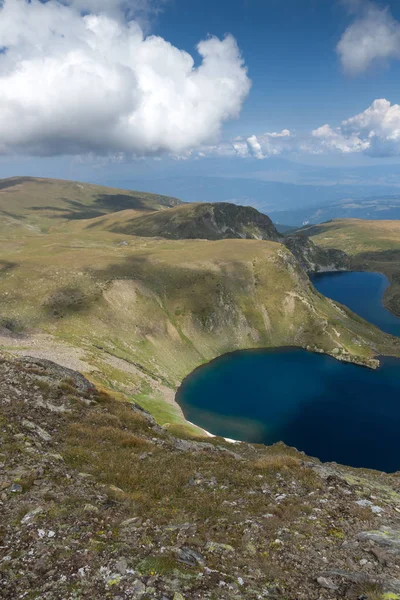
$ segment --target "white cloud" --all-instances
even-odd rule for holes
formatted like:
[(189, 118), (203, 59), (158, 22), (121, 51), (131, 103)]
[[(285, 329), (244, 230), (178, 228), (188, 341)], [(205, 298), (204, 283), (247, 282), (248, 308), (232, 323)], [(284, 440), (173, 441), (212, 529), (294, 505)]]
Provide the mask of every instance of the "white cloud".
[(258, 135), (253, 135), (246, 137), (238, 137), (231, 143), (226, 142), (215, 146), (205, 148), (203, 147), (200, 151), (203, 155), (212, 154), (223, 156), (253, 157), (259, 159), (267, 158), (268, 156), (280, 154), (287, 149), (291, 148), (293, 144), (293, 135), (287, 128), (279, 132), (269, 132)]
[(250, 88), (250, 81), (235, 39), (228, 35), (222, 40), (212, 37), (200, 42), (196, 48), (202, 60), (196, 68), (192, 56), (157, 36), (144, 37), (141, 27), (132, 17), (138, 11), (152, 10), (161, 4), (140, 0), (133, 4), (133, 13), (126, 20), (125, 3), (114, 0), (51, 0), (44, 4), (37, 0), (4, 0), (0, 13), (0, 45), (7, 50), (0, 55), (0, 152), (35, 154), (125, 153), (136, 155), (148, 155), (166, 152), (182, 154), (202, 144), (217, 141), (224, 120), (237, 117)]
[(387, 99), (376, 99), (367, 110), (343, 122), (341, 128), (344, 135), (349, 136), (356, 135), (368, 145), (367, 152), (372, 155), (381, 156), (400, 155), (400, 107), (397, 103), (392, 105)]
[(327, 124), (313, 131), (312, 136), (320, 144), (319, 152), (330, 151), (337, 151), (343, 153), (361, 152), (374, 156), (387, 156), (400, 155), (400, 107), (397, 103), (392, 105), (387, 99), (377, 99), (364, 111), (342, 122), (340, 127), (333, 129)]
[(391, 103), (385, 99), (377, 99), (364, 111), (342, 122), (339, 127), (333, 127), (327, 123), (310, 132), (297, 133), (284, 129), (280, 132), (275, 132), (236, 138), (232, 143), (226, 143), (201, 148), (201, 156), (213, 155), (224, 156), (252, 157), (262, 159), (286, 153), (307, 154), (327, 154), (332, 153), (341, 154), (362, 153), (373, 156), (387, 156), (400, 155), (400, 105)]
[(253, 136), (248, 137), (246, 141), (247, 141), (247, 145), (250, 152), (255, 158), (260, 159), (264, 158), (264, 154), (260, 143), (256, 135), (251, 135)]
[(337, 46), (337, 51), (345, 71), (353, 75), (363, 72), (372, 64), (378, 61), (383, 61), (393, 58), (400, 59), (400, 22), (393, 18), (388, 8), (381, 8), (370, 2), (352, 2), (351, 6), (356, 15), (354, 21), (343, 34)]
[[(345, 154), (349, 153), (365, 151), (369, 149), (369, 142), (365, 140), (360, 139), (356, 132), (351, 133), (350, 131), (348, 135), (343, 134), (342, 128), (333, 129), (327, 124), (326, 124), (312, 131), (312, 136), (320, 143), (320, 149), (319, 153), (321, 153), (325, 150), (330, 151), (338, 151)], [(318, 147), (316, 149), (318, 152)]]

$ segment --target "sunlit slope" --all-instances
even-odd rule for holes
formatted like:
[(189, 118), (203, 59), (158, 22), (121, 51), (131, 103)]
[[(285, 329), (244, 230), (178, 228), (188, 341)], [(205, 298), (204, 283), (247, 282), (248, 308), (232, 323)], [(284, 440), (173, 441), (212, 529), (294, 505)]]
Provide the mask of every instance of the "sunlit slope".
[(52, 179), (43, 179), (27, 177), (14, 177), (7, 179), (0, 180), (0, 232), (9, 233), (14, 229), (22, 228), (24, 235), (46, 231), (50, 228), (60, 224), (78, 221), (82, 219), (91, 219), (122, 210), (131, 209), (142, 212), (157, 210), (177, 205), (180, 201), (176, 199), (165, 196), (141, 192), (129, 191), (83, 183)]
[[(15, 178), (4, 182), (0, 192), (0, 281), (0, 336), (3, 347), (69, 364), (69, 347), (86, 364), (82, 369), (97, 383), (138, 402), (151, 411), (161, 423), (183, 423), (182, 415), (173, 400), (175, 390), (185, 376), (199, 365), (219, 355), (238, 349), (294, 345), (330, 353), (339, 358), (368, 363), (376, 354), (400, 354), (400, 343), (319, 294), (288, 248), (276, 241), (252, 239), (161, 239), (167, 234), (190, 237), (214, 234), (219, 235), (278, 236), (267, 216), (227, 205), (209, 215), (209, 205), (189, 205), (173, 208), (179, 201), (172, 198), (115, 190), (71, 182)], [(129, 228), (136, 220), (146, 227), (146, 238)]]
[(45, 330), (91, 352), (99, 350), (127, 359), (174, 387), (196, 366), (220, 354), (242, 348), (288, 345), (309, 346), (339, 355), (348, 353), (359, 358), (382, 352), (396, 352), (395, 341), (362, 321), (351, 318), (348, 313), (317, 293), (288, 250), (280, 244), (266, 241), (240, 240), (205, 241), (197, 240), (170, 241), (131, 237), (127, 245), (120, 245), (124, 236), (105, 232), (86, 231), (84, 236), (56, 232), (47, 236), (3, 243), (1, 255), (0, 300), (2, 325), (12, 331)]
[(352, 268), (381, 272), (387, 275), (392, 284), (385, 294), (384, 300), (387, 307), (400, 316), (400, 221), (367, 221), (359, 219), (340, 219), (302, 229), (316, 243), (326, 248), (340, 248), (352, 257)]

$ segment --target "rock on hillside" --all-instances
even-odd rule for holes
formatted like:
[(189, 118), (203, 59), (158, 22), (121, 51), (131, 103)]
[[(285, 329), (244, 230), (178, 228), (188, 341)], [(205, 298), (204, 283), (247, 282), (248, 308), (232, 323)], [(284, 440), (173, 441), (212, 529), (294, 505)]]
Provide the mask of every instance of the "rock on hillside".
[(348, 256), (344, 251), (332, 248), (326, 249), (316, 245), (305, 235), (299, 234), (291, 234), (286, 236), (283, 241), (286, 246), (292, 253), (306, 272), (314, 272), (333, 271), (348, 270), (350, 267), (350, 260)]
[(222, 203), (213, 203), (184, 204), (171, 209), (163, 213), (155, 213), (138, 217), (115, 229), (114, 232), (125, 233), (148, 237), (162, 237), (170, 239), (207, 239), (212, 240), (229, 239), (253, 239), (278, 241), (280, 236), (270, 218), (251, 207), (239, 206), (233, 204), (220, 202)]
[(158, 426), (150, 416), (134, 404), (115, 400), (85, 383), (84, 377), (50, 363), (1, 357), (0, 362), (0, 593), (2, 599), (37, 598), (44, 600), (63, 600), (116, 598), (126, 600), (254, 600), (269, 598), (277, 600), (346, 599), (384, 600), (400, 598), (400, 476), (322, 464), (282, 444), (268, 447), (229, 443), (219, 439), (179, 439)]

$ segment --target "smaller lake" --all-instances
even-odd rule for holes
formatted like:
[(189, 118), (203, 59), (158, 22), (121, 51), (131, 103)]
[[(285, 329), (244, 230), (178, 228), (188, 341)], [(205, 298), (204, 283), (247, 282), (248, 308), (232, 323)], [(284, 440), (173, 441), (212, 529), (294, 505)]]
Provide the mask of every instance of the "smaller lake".
[(392, 472), (400, 469), (400, 453), (398, 441), (400, 426), (400, 359), (383, 356), (381, 366), (377, 371), (350, 364), (342, 363), (326, 355), (316, 354), (297, 348), (277, 348), (272, 350), (246, 351), (225, 355), (199, 368), (184, 380), (176, 396), (186, 418), (216, 435), (249, 442), (269, 444), (282, 441), (324, 461), (333, 461), (357, 467), (365, 467)]
[[(357, 467), (365, 467), (391, 472), (400, 470), (400, 450), (397, 442), (400, 429), (400, 358), (380, 357), (381, 365), (378, 371), (340, 362), (326, 355), (316, 354), (294, 347), (239, 352), (223, 356), (201, 367), (184, 380), (176, 397), (187, 419), (216, 435), (249, 442), (269, 444), (282, 441), (324, 461), (333, 461)], [(388, 333), (400, 336), (400, 319), (388, 311), (382, 304), (382, 295), (390, 283), (383, 274), (363, 272), (340, 272), (314, 275), (311, 280), (321, 293), (347, 306), (354, 312)]]
[(388, 333), (400, 337), (400, 319), (384, 307), (382, 300), (384, 292), (389, 286), (389, 281), (386, 276), (380, 273), (370, 272), (332, 272), (327, 273), (315, 274), (309, 277), (317, 290), (324, 295), (346, 306), (363, 318)]

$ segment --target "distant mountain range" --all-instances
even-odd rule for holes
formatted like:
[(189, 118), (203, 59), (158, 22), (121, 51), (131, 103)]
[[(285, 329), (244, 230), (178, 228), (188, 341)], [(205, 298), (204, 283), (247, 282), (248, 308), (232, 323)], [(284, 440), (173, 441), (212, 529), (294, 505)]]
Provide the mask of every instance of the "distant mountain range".
[(347, 198), (322, 206), (305, 207), (297, 209), (292, 209), (270, 212), (272, 218), (280, 230), (279, 224), (286, 226), (298, 226), (310, 224), (316, 224), (335, 219), (354, 218), (370, 220), (400, 220), (400, 195), (374, 196), (363, 198)]
[(118, 181), (118, 186), (127, 189), (144, 189), (153, 193), (177, 197), (186, 202), (229, 202), (237, 205), (250, 206), (270, 216), (276, 225), (297, 227), (307, 224), (315, 224), (332, 219), (339, 218), (390, 219), (400, 219), (400, 197), (398, 184), (373, 184), (361, 185), (358, 181), (354, 183), (320, 184), (302, 184), (277, 181), (268, 181), (247, 177), (238, 177), (191, 175), (189, 176), (155, 178), (151, 181), (139, 178)]

